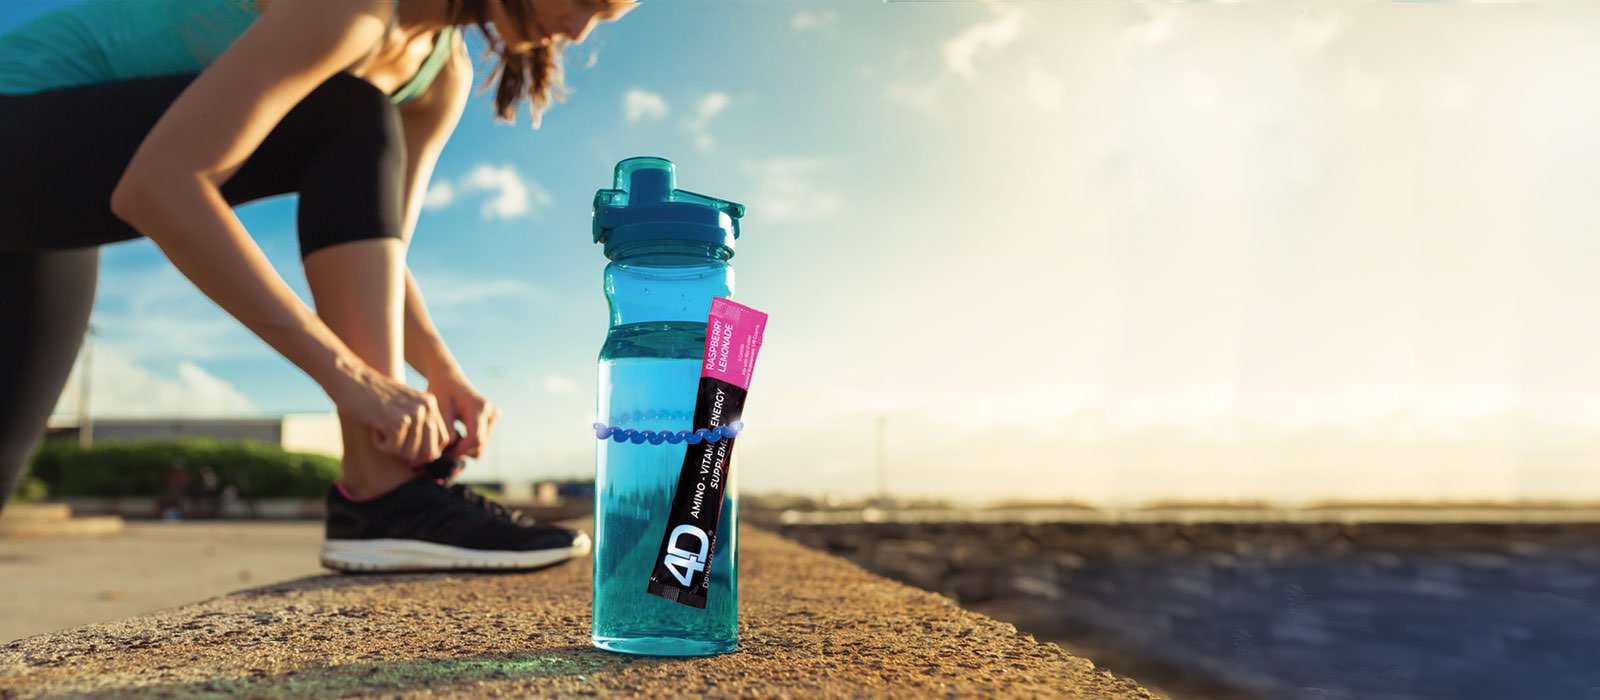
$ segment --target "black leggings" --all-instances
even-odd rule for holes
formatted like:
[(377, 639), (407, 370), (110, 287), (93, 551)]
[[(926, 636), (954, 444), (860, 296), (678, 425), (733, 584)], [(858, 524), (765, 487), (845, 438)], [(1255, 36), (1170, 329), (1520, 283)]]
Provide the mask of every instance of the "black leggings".
[[(141, 236), (111, 213), (110, 196), (138, 145), (194, 76), (178, 75), (53, 90), (30, 95), (0, 96), (0, 335), (0, 509), (16, 485), (22, 469), (41, 438), (80, 347), (94, 300), (100, 245)], [(405, 152), (398, 114), (387, 95), (361, 78), (339, 73), (312, 92), (284, 118), (220, 191), (230, 206), (286, 193), (299, 193), (298, 230), (302, 258), (319, 249), (344, 242), (401, 235)]]

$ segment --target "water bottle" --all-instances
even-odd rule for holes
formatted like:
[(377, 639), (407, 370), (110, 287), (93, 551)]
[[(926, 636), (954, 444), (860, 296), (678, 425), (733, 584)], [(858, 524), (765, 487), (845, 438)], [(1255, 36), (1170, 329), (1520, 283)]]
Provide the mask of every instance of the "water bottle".
[[(597, 422), (639, 430), (671, 431), (690, 430), (705, 347), (707, 319), (713, 297), (731, 297), (733, 287), (732, 257), (743, 205), (676, 189), (674, 164), (662, 158), (636, 157), (616, 164), (613, 188), (596, 192), (593, 233), (610, 261), (604, 272), (604, 291), (610, 306), (610, 325), (599, 356)], [(700, 656), (732, 651), (737, 645), (737, 490), (734, 478), (727, 482), (712, 560), (707, 608), (696, 609), (646, 592), (671, 508), (674, 490), (688, 445), (636, 443), (606, 440), (597, 441), (592, 643), (600, 648), (639, 655)]]

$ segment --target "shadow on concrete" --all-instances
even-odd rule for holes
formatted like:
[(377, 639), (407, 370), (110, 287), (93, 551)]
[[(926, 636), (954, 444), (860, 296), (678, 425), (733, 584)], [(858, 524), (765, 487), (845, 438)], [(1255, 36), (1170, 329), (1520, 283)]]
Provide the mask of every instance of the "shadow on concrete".
[(228, 595), (252, 597), (269, 596), (295, 592), (342, 590), (373, 586), (459, 579), (513, 576), (540, 572), (568, 565), (588, 562), (587, 556), (536, 568), (496, 571), (470, 571), (454, 570), (354, 573), (331, 573), (238, 590)]
[(605, 652), (588, 646), (569, 646), (517, 654), (493, 654), (457, 658), (393, 660), (294, 670), (276, 675), (261, 673), (241, 677), (107, 689), (88, 693), (76, 693), (48, 696), (51, 700), (73, 698), (96, 700), (116, 698), (172, 698), (242, 696), (261, 698), (316, 698), (415, 692), (425, 689), (439, 690), (485, 682), (564, 676), (580, 676), (609, 668), (614, 669), (658, 660), (635, 659)]

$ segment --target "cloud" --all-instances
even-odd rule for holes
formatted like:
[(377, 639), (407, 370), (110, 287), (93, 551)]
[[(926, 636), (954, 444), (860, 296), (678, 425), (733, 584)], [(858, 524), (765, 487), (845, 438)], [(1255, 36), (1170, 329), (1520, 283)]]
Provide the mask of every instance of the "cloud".
[(441, 180), (433, 183), (426, 192), (423, 201), (423, 207), (430, 210), (441, 209), (450, 205), (454, 201), (455, 192), (448, 180)]
[[(176, 368), (176, 376), (162, 376), (142, 366), (120, 347), (107, 343), (99, 343), (94, 347), (90, 401), (91, 415), (105, 417), (218, 417), (259, 415), (260, 411), (253, 402), (230, 383), (211, 374), (192, 362), (182, 360)], [(55, 413), (59, 415), (77, 415), (83, 362), (81, 357), (56, 405)]]
[(1325, 9), (1321, 12), (1303, 11), (1297, 12), (1293, 21), (1289, 37), (1291, 45), (1302, 54), (1316, 54), (1340, 35), (1343, 18), (1341, 14)]
[(895, 83), (888, 86), (885, 95), (891, 101), (921, 114), (934, 115), (939, 111), (939, 88), (931, 83), (923, 84)]
[(553, 196), (535, 181), (525, 179), (512, 164), (496, 165), (481, 163), (453, 184), (449, 179), (436, 179), (424, 196), (424, 209), (437, 210), (451, 206), (465, 196), (477, 192), (490, 193), (480, 208), (481, 218), (507, 220), (530, 215), (553, 203)]
[(699, 102), (697, 110), (698, 117), (702, 122), (710, 119), (727, 107), (731, 100), (727, 93), (715, 92), (707, 95)]
[(731, 104), (731, 99), (726, 93), (718, 92), (713, 92), (704, 97), (697, 103), (694, 117), (684, 121), (684, 128), (693, 137), (696, 147), (702, 151), (709, 151), (713, 149), (715, 144), (707, 129), (709, 121)]
[(644, 119), (658, 119), (666, 117), (670, 111), (663, 95), (638, 88), (630, 88), (624, 95), (624, 110), (627, 121), (633, 124)]
[(838, 192), (824, 185), (828, 171), (835, 165), (831, 159), (814, 157), (776, 157), (744, 164), (744, 170), (751, 178), (754, 194), (748, 200), (752, 212), (769, 223), (786, 223), (826, 217), (838, 212), (841, 207), (841, 197)]
[(791, 22), (791, 27), (795, 32), (800, 32), (818, 29), (831, 25), (837, 20), (838, 16), (836, 11), (829, 9), (814, 13), (802, 10), (793, 15)]
[(420, 279), (418, 285), (423, 287), (430, 310), (437, 311), (449, 309), (453, 307), (475, 305), (489, 300), (507, 298), (532, 300), (545, 296), (543, 291), (524, 281), (511, 278), (484, 279), (464, 278), (441, 279), (435, 276), (429, 276), (425, 287)]
[(1025, 79), (1023, 94), (1034, 104), (1047, 112), (1052, 112), (1060, 108), (1064, 102), (1064, 90), (1061, 82), (1056, 76), (1036, 66), (1031, 66)]
[(153, 266), (133, 269), (118, 265), (103, 265), (99, 297), (90, 323), (104, 345), (116, 347), (134, 359), (172, 359), (175, 355), (192, 359), (259, 357), (270, 354), (270, 350), (244, 326), (211, 301), (171, 265), (164, 262)]
[(1014, 10), (1006, 10), (998, 13), (991, 20), (973, 26), (945, 43), (943, 49), (946, 66), (952, 72), (969, 80), (975, 80), (978, 76), (975, 61), (980, 52), (990, 49), (999, 48), (1011, 43), (1019, 36), (1022, 23), (1022, 13)]
[[(941, 99), (948, 76), (952, 74), (973, 82), (979, 77), (976, 62), (980, 54), (1012, 44), (1020, 36), (1023, 17), (1022, 11), (1011, 8), (996, 8), (990, 19), (967, 28), (943, 44), (944, 65), (949, 71), (931, 79), (912, 78), (908, 81), (891, 83), (884, 89), (887, 100), (924, 115), (937, 116), (941, 111)], [(1028, 97), (1050, 101), (1050, 85), (1034, 76), (1028, 86)], [(904, 64), (911, 58), (911, 53), (903, 51), (895, 57), (897, 63)]]
[(1141, 5), (1146, 14), (1144, 21), (1125, 30), (1124, 35), (1130, 44), (1147, 48), (1159, 47), (1168, 43), (1176, 36), (1178, 23), (1178, 10), (1174, 8), (1145, 5)]
[(459, 188), (462, 193), (482, 191), (491, 193), (480, 209), (483, 218), (507, 220), (534, 214), (536, 209), (546, 207), (554, 203), (551, 194), (536, 182), (524, 179), (514, 165), (506, 164), (498, 166), (482, 163), (459, 181)]
[(474, 334), (484, 329), (501, 328), (505, 323), (519, 323), (530, 308), (547, 304), (553, 297), (551, 292), (518, 277), (485, 277), (471, 270), (453, 271), (447, 266), (429, 264), (420, 269), (413, 267), (413, 273), (425, 298), (434, 322), (449, 339), (454, 330), (470, 329)]
[(542, 384), (546, 393), (554, 395), (559, 395), (571, 393), (577, 389), (577, 385), (575, 381), (563, 375), (549, 374), (543, 377)]

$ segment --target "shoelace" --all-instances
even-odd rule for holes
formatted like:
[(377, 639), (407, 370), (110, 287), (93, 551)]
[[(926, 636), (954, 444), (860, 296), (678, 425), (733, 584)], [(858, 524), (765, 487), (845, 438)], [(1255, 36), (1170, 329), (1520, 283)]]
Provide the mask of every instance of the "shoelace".
[(515, 525), (532, 525), (532, 521), (519, 510), (510, 509), (498, 502), (483, 496), (464, 484), (448, 484), (448, 490), (475, 506), (496, 518)]

